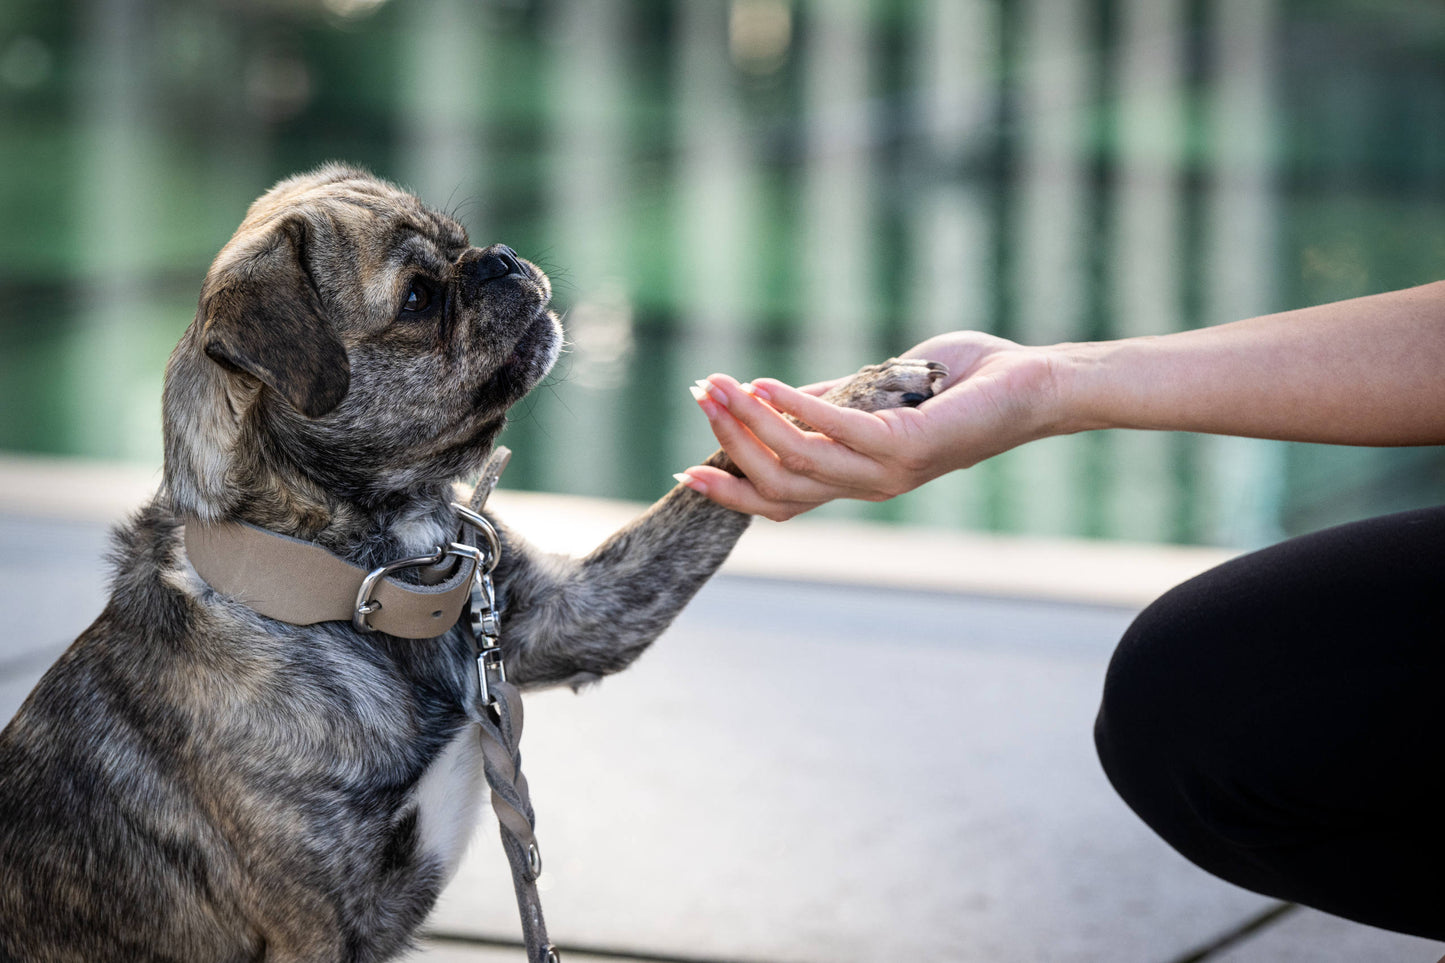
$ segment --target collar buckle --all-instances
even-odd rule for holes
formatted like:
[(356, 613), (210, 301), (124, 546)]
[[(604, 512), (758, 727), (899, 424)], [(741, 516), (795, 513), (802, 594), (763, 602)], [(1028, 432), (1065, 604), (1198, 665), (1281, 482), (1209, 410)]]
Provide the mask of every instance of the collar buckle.
[[(381, 608), (381, 601), (371, 598), (380, 580), (403, 568), (435, 566), (449, 556), (469, 559), (472, 563), (471, 579), (475, 579), (482, 570), (485, 554), (478, 548), (454, 541), (448, 545), (438, 547), (432, 554), (393, 561), (382, 565), (368, 572), (359, 586), (351, 619), (354, 628), (361, 633), (373, 633), (378, 630), (366, 620)], [(497, 553), (493, 553), (491, 565), (495, 566)]]

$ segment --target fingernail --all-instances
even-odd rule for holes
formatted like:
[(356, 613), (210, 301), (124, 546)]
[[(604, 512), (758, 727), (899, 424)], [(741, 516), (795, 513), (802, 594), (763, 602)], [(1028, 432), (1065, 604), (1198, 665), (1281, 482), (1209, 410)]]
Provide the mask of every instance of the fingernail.
[(701, 402), (708, 397), (707, 391), (697, 384), (688, 387), (695, 401)]
[(765, 402), (771, 402), (771, 395), (763, 389), (750, 382), (746, 382), (740, 386), (742, 390)]
[(672, 477), (681, 484), (700, 494), (706, 494), (707, 488), (704, 483), (692, 476), (686, 473), (675, 473)]
[(724, 407), (728, 407), (728, 401), (725, 392), (705, 379), (699, 379), (696, 383), (698, 387), (705, 391), (715, 402)]

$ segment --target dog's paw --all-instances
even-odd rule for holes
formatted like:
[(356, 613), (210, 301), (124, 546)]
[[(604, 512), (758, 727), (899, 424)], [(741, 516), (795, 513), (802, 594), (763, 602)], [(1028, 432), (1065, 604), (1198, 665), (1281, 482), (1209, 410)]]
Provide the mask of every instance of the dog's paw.
[(919, 359), (892, 358), (879, 364), (866, 366), (853, 376), (824, 394), (823, 399), (840, 406), (872, 411), (900, 407), (914, 407), (931, 397), (947, 375), (947, 367), (941, 363)]

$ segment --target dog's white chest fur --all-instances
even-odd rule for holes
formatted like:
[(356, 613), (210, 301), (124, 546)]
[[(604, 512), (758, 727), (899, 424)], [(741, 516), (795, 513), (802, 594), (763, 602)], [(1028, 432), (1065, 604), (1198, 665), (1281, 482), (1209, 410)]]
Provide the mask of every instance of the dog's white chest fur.
[(417, 785), (416, 798), (421, 846), (424, 852), (441, 863), (446, 881), (455, 874), (470, 841), (480, 811), (484, 781), (482, 755), (478, 733), (472, 725), (462, 727), (444, 750), (426, 771)]

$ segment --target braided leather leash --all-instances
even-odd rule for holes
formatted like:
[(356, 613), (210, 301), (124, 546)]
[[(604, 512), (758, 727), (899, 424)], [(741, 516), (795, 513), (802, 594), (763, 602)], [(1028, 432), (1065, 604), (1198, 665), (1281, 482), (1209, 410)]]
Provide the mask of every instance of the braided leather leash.
[(500, 624), (491, 574), (501, 557), (500, 539), (481, 512), (510, 457), (510, 450), (499, 446), (492, 454), (467, 506), (455, 505), (466, 525), (474, 528), (486, 543), (482, 564), (477, 566), (466, 625), (472, 636), (477, 671), (478, 697), (466, 710), (479, 731), (485, 777), (490, 787), (493, 810), (498, 820), (502, 844), (511, 868), (528, 963), (559, 963), (561, 957), (548, 939), (536, 882), (541, 872), (541, 858), (535, 834), (535, 817), (526, 780), (521, 770), (519, 746), (523, 725), (523, 709), (519, 690), (506, 680), (500, 644)]

